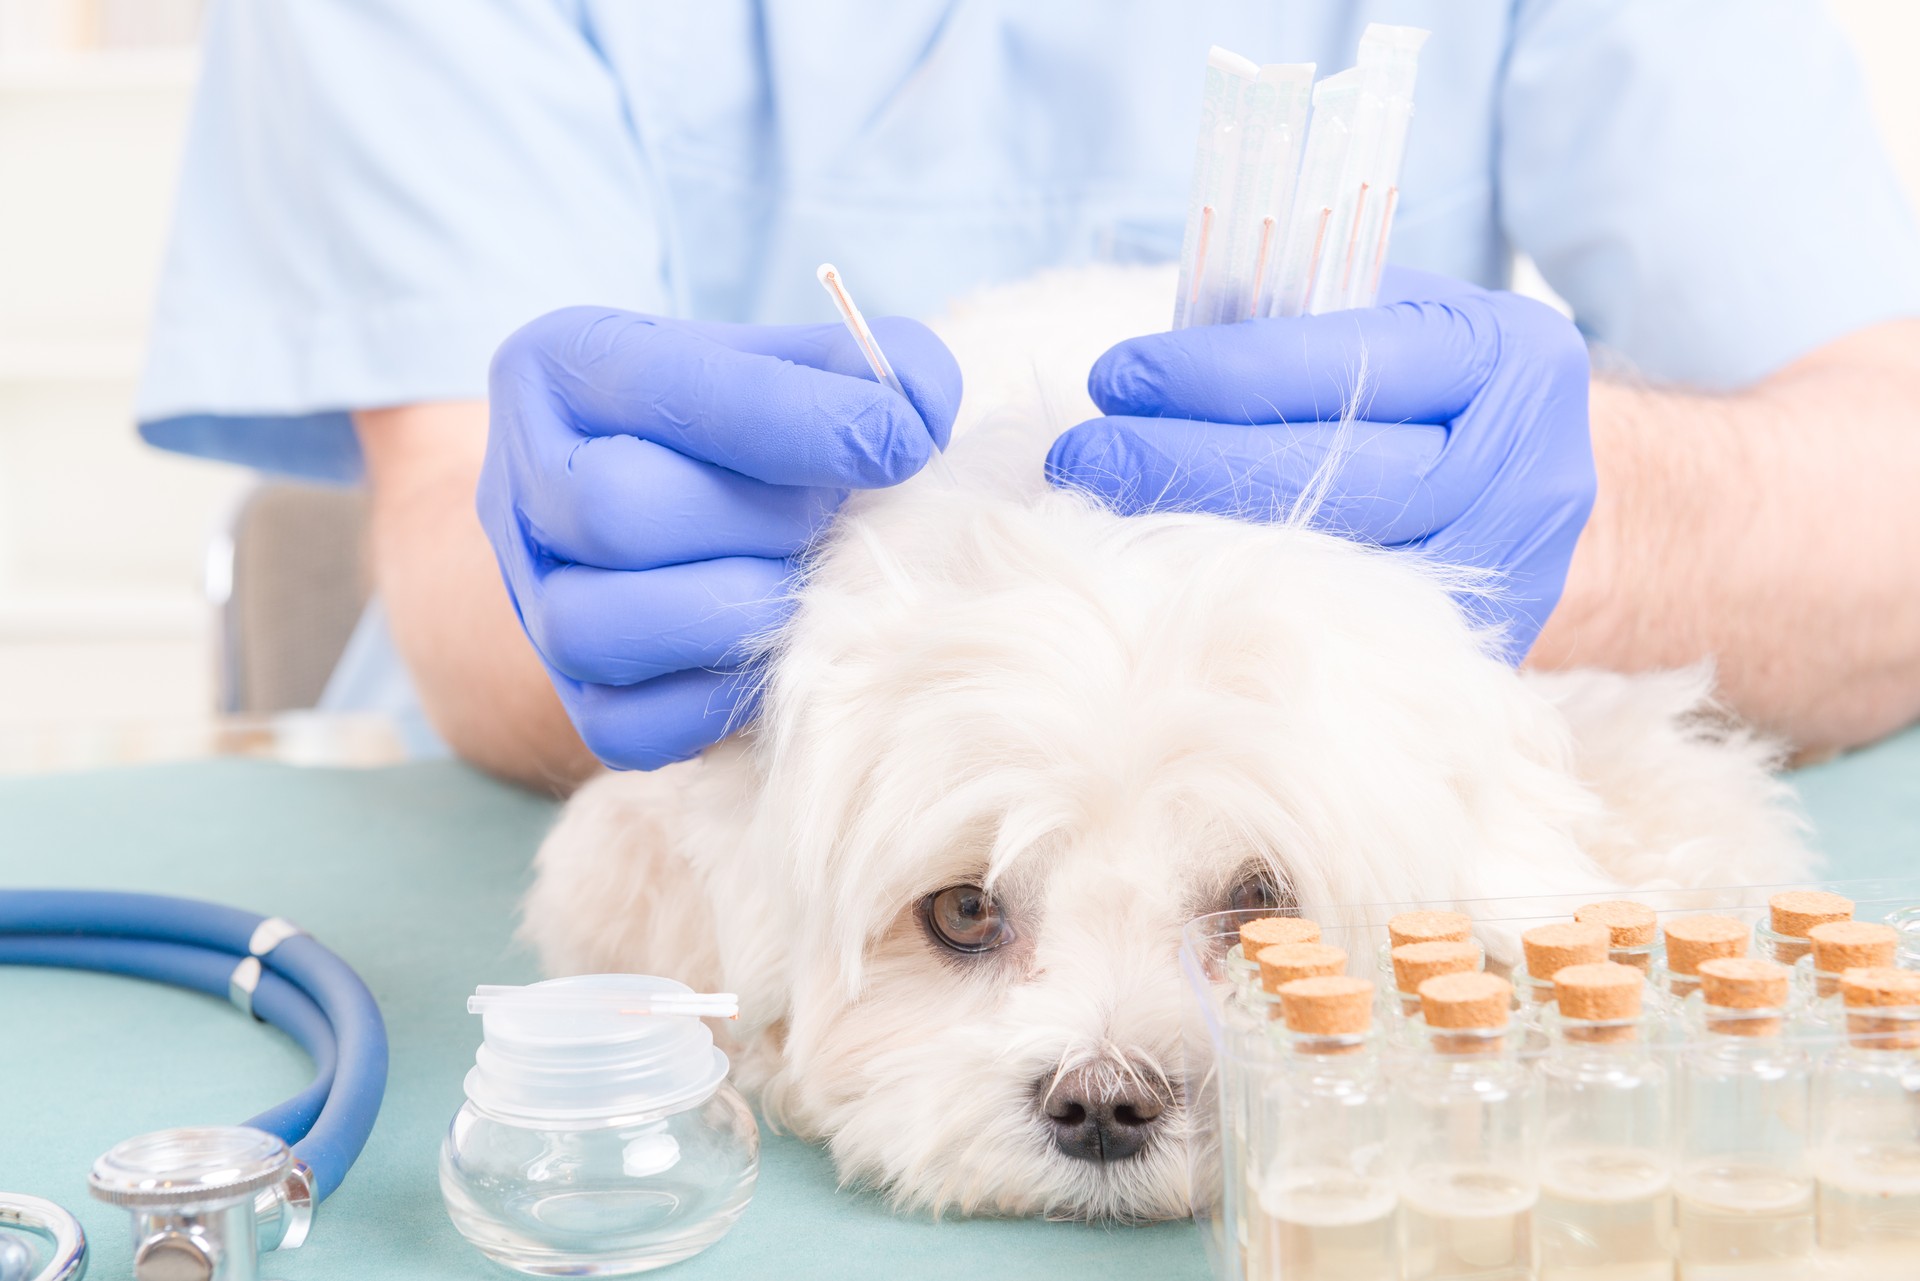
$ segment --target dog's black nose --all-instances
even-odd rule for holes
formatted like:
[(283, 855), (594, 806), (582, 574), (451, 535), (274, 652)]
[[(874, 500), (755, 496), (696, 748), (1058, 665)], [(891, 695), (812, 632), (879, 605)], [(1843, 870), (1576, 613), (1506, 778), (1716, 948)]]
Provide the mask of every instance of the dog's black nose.
[(1109, 1064), (1101, 1061), (1041, 1079), (1035, 1086), (1041, 1110), (1050, 1123), (1054, 1145), (1068, 1157), (1095, 1162), (1116, 1162), (1133, 1156), (1144, 1148), (1162, 1120), (1166, 1105), (1162, 1097), (1144, 1083), (1148, 1078), (1144, 1070), (1119, 1073)]

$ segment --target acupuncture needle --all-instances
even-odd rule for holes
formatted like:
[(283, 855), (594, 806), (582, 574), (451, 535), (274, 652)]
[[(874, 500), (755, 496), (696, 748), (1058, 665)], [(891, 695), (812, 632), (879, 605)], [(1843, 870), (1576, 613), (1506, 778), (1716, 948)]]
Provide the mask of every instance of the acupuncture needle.
[[(817, 268), (816, 276), (839, 312), (843, 322), (859, 348), (875, 379), (903, 397), (911, 401), (860, 311), (852, 299), (837, 268), (830, 263), (823, 263)], [(955, 478), (943, 453), (936, 444), (933, 451), (932, 465), (943, 481), (951, 485)]]
[(1309, 272), (1301, 304), (1302, 312), (1310, 312), (1312, 307), (1313, 291), (1317, 282), (1323, 248), (1332, 210), (1324, 206), (1320, 212), (1317, 228), (1310, 256)]
[(1275, 217), (1269, 215), (1263, 218), (1253, 282), (1252, 296), (1248, 319), (1257, 318), (1261, 315), (1260, 294), (1265, 280), (1270, 246), (1277, 224)]
[(1194, 272), (1189, 307), (1197, 306), (1202, 279), (1205, 269), (1208, 243), (1215, 210), (1211, 204), (1203, 204), (1201, 208), (1201, 221), (1197, 241), (1194, 262)]
[(1364, 181), (1360, 184), (1352, 219), (1352, 224), (1339, 288), (1344, 298), (1350, 286), (1356, 247), (1363, 220), (1370, 184)]

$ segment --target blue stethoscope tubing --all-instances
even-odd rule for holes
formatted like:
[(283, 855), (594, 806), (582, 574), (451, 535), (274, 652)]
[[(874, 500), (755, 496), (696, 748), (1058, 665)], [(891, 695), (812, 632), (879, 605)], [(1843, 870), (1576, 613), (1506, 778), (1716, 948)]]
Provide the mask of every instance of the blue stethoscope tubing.
[[(199, 991), (225, 1000), (236, 957), (182, 944), (135, 939), (0, 935), (0, 965), (40, 966), (111, 973)], [(285, 1033), (312, 1059), (316, 1071), (307, 1088), (242, 1124), (273, 1133), (291, 1146), (306, 1138), (333, 1086), (337, 1056), (336, 1040), (325, 1015), (299, 988), (275, 974), (264, 972), (253, 998), (253, 1013)]]
[[(384, 1022), (369, 989), (343, 960), (307, 935), (298, 934), (280, 941), (261, 957), (262, 974), (252, 997), (252, 1011), (288, 1034), (315, 1062), (315, 1076), (302, 1092), (246, 1123), (282, 1137), (311, 1172), (316, 1200), (324, 1200), (337, 1187), (367, 1141), (384, 1094), (388, 1055)], [(236, 965), (249, 955), (255, 930), (269, 918), (225, 906), (160, 895), (78, 890), (0, 890), (0, 964), (61, 966), (130, 975), (227, 997)]]

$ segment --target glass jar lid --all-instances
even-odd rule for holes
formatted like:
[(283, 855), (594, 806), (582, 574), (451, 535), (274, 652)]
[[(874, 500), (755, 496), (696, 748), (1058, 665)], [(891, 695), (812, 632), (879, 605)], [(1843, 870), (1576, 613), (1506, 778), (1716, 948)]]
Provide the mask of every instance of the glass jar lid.
[[(561, 978), (520, 988), (512, 999), (489, 1005), (483, 1016), (483, 1042), (464, 1084), (467, 1097), (480, 1109), (507, 1119), (541, 1125), (578, 1126), (680, 1110), (710, 1096), (728, 1073), (728, 1061), (699, 1017), (639, 1012), (653, 995), (691, 993), (687, 985), (654, 976), (613, 974)], [(589, 994), (610, 1000), (585, 1002), (577, 998)]]

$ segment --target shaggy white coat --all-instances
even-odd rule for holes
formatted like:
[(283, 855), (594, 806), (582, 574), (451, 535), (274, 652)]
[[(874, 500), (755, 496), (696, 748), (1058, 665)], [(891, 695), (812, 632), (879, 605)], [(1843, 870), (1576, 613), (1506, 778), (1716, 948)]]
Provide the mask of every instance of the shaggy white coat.
[[(1160, 270), (1058, 273), (989, 294), (937, 326), (966, 371), (966, 409), (952, 456), (958, 487), (931, 474), (852, 500), (822, 546), (776, 654), (759, 723), (684, 766), (597, 778), (575, 795), (541, 851), (524, 927), (550, 973), (637, 971), (740, 994), (744, 1017), (728, 1034), (738, 1077), (777, 1123), (828, 1145), (845, 1179), (880, 1186), (901, 1204), (940, 1211), (1152, 1219), (1187, 1213), (1182, 1103), (1141, 1155), (1103, 1166), (1060, 1156), (1035, 1101), (1035, 1082), (1096, 1061), (1178, 1095), (1182, 999), (1175, 955), (1182, 923), (1218, 907), (1252, 866), (1310, 905), (1789, 881), (1810, 863), (1771, 748), (1715, 714), (1706, 670), (1646, 676), (1518, 674), (1492, 655), (1447, 594), (1445, 570), (1282, 523), (1260, 526), (1187, 513), (1123, 518), (1043, 484), (1040, 461), (1056, 432), (1095, 413), (1082, 386), (1092, 359), (1115, 339), (1162, 328), (1172, 278)], [(1017, 941), (982, 958), (961, 959), (929, 941), (914, 909), (933, 890), (985, 883), (1006, 912)]]

